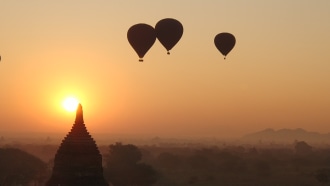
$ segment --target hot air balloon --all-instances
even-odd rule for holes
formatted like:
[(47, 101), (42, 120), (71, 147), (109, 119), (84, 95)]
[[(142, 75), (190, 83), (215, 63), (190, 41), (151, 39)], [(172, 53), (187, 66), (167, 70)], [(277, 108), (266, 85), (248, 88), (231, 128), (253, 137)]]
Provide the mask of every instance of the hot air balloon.
[(138, 55), (140, 59), (138, 60), (141, 62), (143, 62), (143, 57), (152, 46), (156, 40), (156, 36), (155, 31), (153, 27), (147, 24), (141, 23), (137, 24), (136, 24), (130, 27), (127, 33), (127, 37), (130, 44)]
[(230, 33), (223, 32), (216, 35), (214, 39), (214, 43), (217, 49), (224, 55), (224, 59), (226, 59), (226, 57), (231, 50), (232, 50), (235, 45), (236, 41), (235, 36)]
[(183, 33), (183, 28), (182, 24), (178, 21), (174, 19), (170, 18), (166, 18), (161, 20), (155, 25), (156, 36), (161, 43), (166, 49), (167, 50), (167, 54), (170, 54), (169, 50), (171, 50), (177, 43), (181, 38)]

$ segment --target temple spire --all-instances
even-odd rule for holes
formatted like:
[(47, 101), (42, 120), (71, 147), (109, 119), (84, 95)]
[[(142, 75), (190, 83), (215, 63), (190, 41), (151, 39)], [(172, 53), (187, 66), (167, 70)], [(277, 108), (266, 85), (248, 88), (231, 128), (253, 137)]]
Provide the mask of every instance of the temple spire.
[(84, 124), (83, 113), (82, 106), (79, 102), (79, 106), (78, 104), (77, 108), (75, 121), (75, 124)]
[(52, 175), (47, 182), (45, 186), (109, 186), (103, 175), (102, 156), (94, 140), (87, 130), (87, 129), (84, 123), (82, 105), (80, 104), (77, 106), (75, 122), (72, 127), (71, 130), (62, 141), (62, 142), (55, 156), (54, 160), (54, 164), (53, 168)]

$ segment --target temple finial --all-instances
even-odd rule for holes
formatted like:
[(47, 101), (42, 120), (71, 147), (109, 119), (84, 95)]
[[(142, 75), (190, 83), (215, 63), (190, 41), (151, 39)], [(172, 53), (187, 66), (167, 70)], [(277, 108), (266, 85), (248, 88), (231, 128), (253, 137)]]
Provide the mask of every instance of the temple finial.
[(84, 122), (83, 118), (83, 114), (82, 105), (79, 103), (77, 107), (76, 115), (75, 124), (83, 124)]

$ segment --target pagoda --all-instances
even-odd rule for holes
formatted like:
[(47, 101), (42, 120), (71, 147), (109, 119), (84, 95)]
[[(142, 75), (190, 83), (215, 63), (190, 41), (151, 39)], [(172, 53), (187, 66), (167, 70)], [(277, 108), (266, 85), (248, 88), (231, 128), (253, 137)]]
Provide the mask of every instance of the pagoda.
[(103, 175), (102, 157), (94, 140), (89, 133), (84, 123), (83, 116), (83, 112), (81, 104), (79, 104), (76, 113), (76, 118), (71, 130), (62, 141), (62, 142), (55, 156), (53, 170), (52, 175), (48, 181), (47, 180), (46, 186), (107, 186), (109, 185), (106, 181)]

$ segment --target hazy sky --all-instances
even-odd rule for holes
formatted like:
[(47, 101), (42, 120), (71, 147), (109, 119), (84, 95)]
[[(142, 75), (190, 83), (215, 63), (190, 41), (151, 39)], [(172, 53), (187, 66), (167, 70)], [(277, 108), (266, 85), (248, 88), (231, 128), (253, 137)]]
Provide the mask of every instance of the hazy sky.
[[(11, 0), (0, 2), (0, 53), (2, 57), (0, 64), (0, 134), (13, 131), (20, 132), (28, 131), (68, 133), (74, 121), (74, 113), (67, 113), (61, 106), (63, 99), (70, 95), (76, 96), (81, 101), (84, 110), (85, 122), (90, 132), (97, 133), (149, 134), (155, 136), (238, 136), (266, 128), (300, 128), (325, 133), (330, 131), (330, 0), (324, 0), (248, 0), (199, 0), (171, 0), (161, 1), (141, 0), (137, 1), (103, 0), (61, 0), (53, 1), (35, 0), (25, 1)], [(139, 23), (146, 23), (153, 26), (162, 18), (175, 18), (183, 24), (184, 34), (169, 56), (158, 40), (145, 56), (143, 63), (138, 62), (138, 57), (127, 41), (127, 31), (130, 26)], [(237, 43), (225, 61), (215, 46), (212, 39), (220, 32), (229, 32), (235, 35)]]

